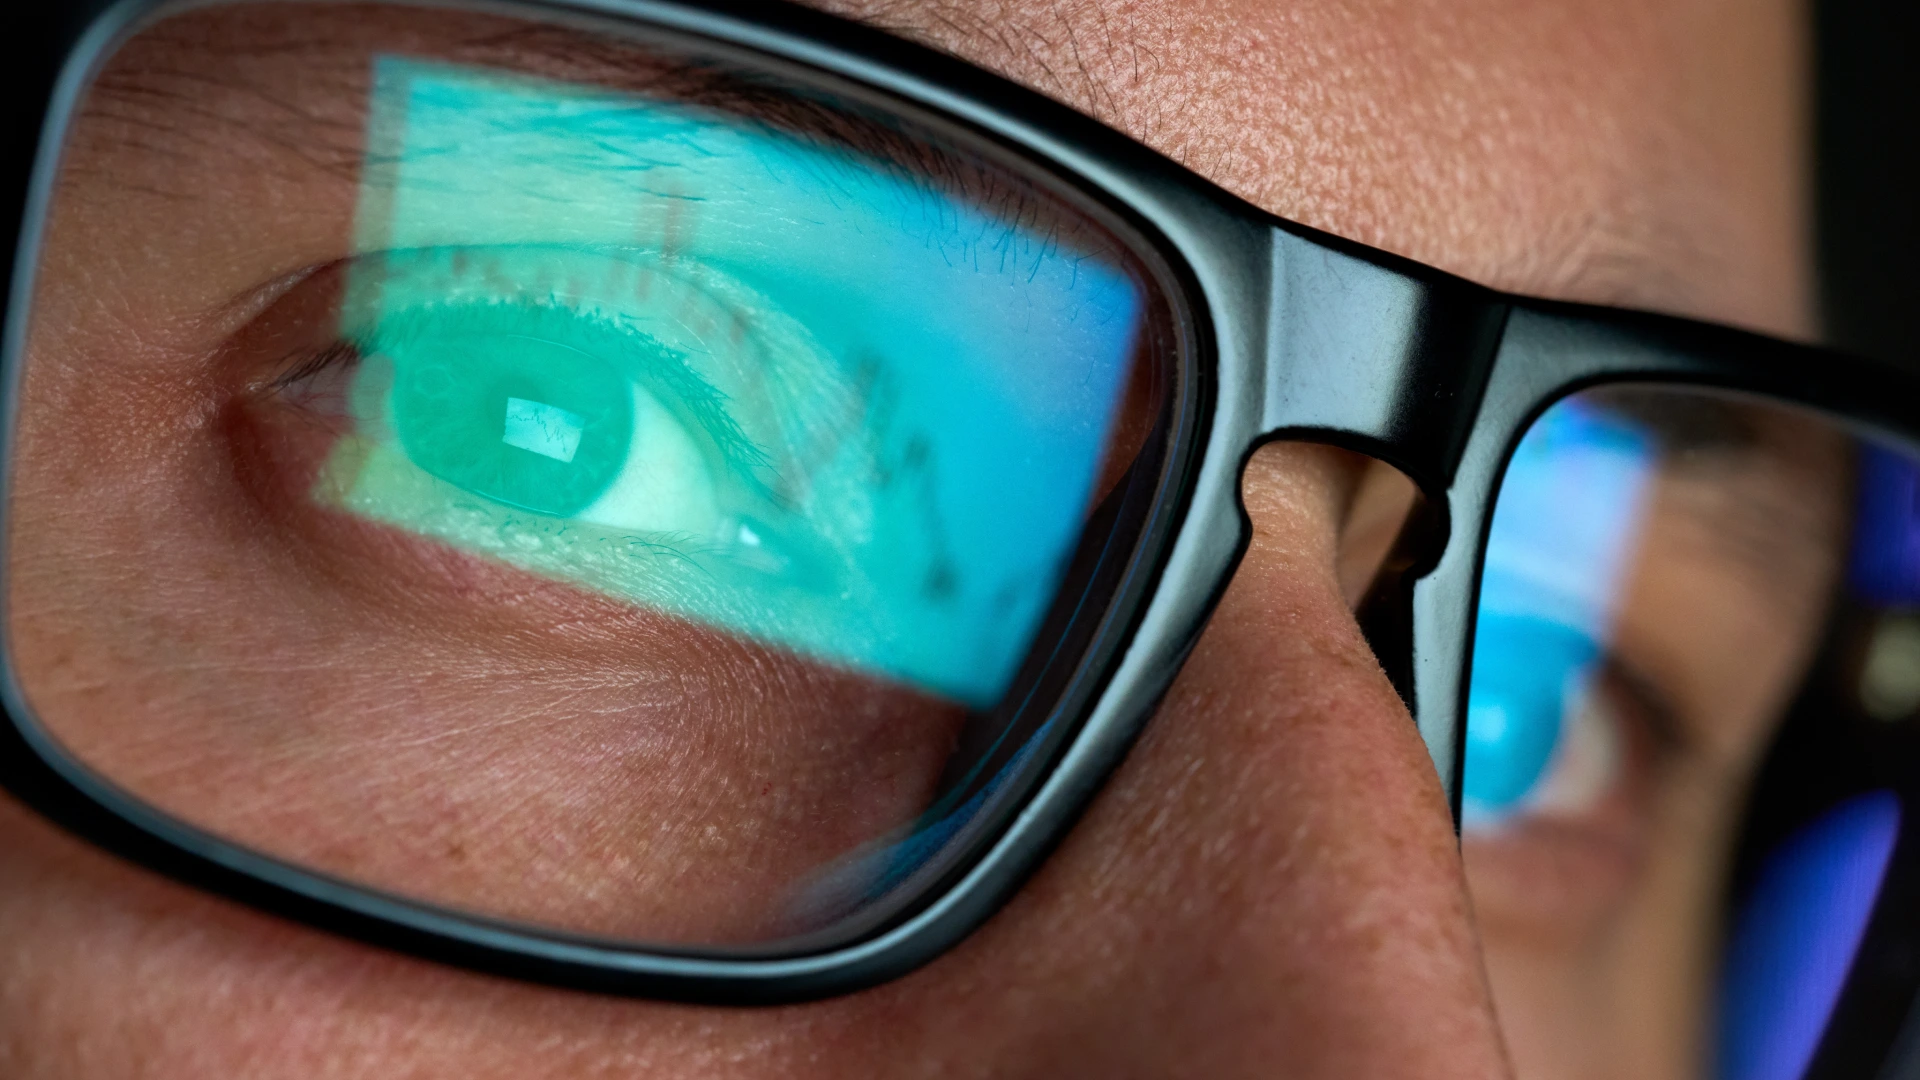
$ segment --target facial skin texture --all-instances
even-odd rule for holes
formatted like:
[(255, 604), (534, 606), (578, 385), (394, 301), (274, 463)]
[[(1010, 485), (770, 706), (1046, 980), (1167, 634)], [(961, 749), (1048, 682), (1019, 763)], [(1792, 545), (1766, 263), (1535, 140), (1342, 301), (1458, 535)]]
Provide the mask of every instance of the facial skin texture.
[[(902, 981), (845, 999), (763, 1012), (693, 1009), (553, 992), (462, 974), (301, 930), (140, 874), (61, 835), (10, 803), (0, 809), (0, 1075), (28, 1078), (204, 1077), (1091, 1076), (1489, 1077), (1508, 1074), (1456, 846), (1425, 751), (1350, 616), (1355, 581), (1380, 533), (1365, 464), (1328, 449), (1279, 445), (1256, 454), (1243, 484), (1255, 540), (1205, 636), (1145, 737), (1056, 855), (1000, 915), (952, 953)], [(1477, 1), (1452, 4), (878, 4), (841, 10), (993, 68), (1094, 114), (1276, 213), (1517, 291), (1651, 307), (1797, 334), (1808, 328), (1801, 240), (1796, 14), (1784, 5), (1712, 2), (1545, 5)], [(1521, 1076), (1581, 1075), (1547, 1045), (1515, 1027), (1510, 1040)]]

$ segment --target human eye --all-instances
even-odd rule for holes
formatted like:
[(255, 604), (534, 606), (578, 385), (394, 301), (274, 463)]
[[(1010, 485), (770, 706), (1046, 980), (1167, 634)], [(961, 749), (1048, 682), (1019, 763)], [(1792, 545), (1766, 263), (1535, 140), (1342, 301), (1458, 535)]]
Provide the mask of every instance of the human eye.
[(1533, 616), (1487, 612), (1477, 626), (1468, 714), (1462, 799), (1463, 828), (1476, 835), (1518, 826), (1533, 818), (1577, 820), (1596, 811), (1625, 782), (1635, 733), (1628, 725), (1643, 723), (1644, 708), (1609, 664), (1607, 646), (1579, 628)]
[(1513, 453), (1487, 542), (1472, 657), (1462, 784), (1463, 827), (1472, 834), (1499, 832), (1541, 817), (1575, 822), (1590, 815), (1623, 785), (1628, 767), (1638, 759), (1627, 750), (1647, 743), (1628, 727), (1644, 728), (1653, 709), (1617, 627), (1658, 468), (1654, 448), (1638, 429), (1597, 409), (1561, 407), (1535, 426)]
[[(496, 918), (627, 940), (707, 946), (868, 931), (973, 857), (1035, 783), (1067, 727), (1046, 722), (1086, 657), (1101, 605), (1082, 602), (1128, 563), (1161, 478), (1184, 323), (1154, 248), (1077, 189), (965, 131), (808, 73), (591, 32), (396, 5), (365, 26), (289, 52), (225, 8), (193, 9), (130, 44), (60, 183), (32, 320), (12, 469), (9, 636), (33, 710), (74, 757), (146, 803), (232, 844), (369, 888)], [(232, 39), (233, 83), (174, 85), (176, 60)], [(165, 132), (218, 130), (165, 155), (111, 137), (124, 113)], [(277, 101), (325, 146), (265, 136), (253, 109)], [(99, 452), (85, 468), (68, 452), (78, 432)], [(101, 178), (139, 174), (138, 191)]]
[[(833, 540), (815, 519), (858, 512), (863, 491), (809, 484), (822, 465), (807, 455), (823, 441), (859, 446), (854, 414), (822, 416), (820, 402), (847, 404), (829, 361), (802, 328), (745, 287), (704, 270), (698, 283), (644, 255), (526, 247), (382, 253), (347, 268), (347, 291), (376, 298), (343, 314), (339, 336), (271, 382), (271, 401), (339, 420), (341, 429), (315, 469), (314, 501), (605, 593), (675, 609), (698, 607), (681, 578), (748, 574), (822, 583), (834, 573)], [(802, 401), (780, 391), (799, 382), (811, 388)]]
[[(1562, 1029), (1571, 1045), (1633, 1045), (1656, 1026), (1670, 1032), (1675, 1061), (1706, 1062), (1732, 1076), (1762, 1058), (1804, 1068), (1817, 1046), (1820, 1020), (1844, 981), (1897, 827), (1898, 802), (1873, 764), (1806, 767), (1809, 756), (1830, 763), (1879, 737), (1854, 693), (1857, 615), (1880, 603), (1860, 568), (1895, 551), (1899, 598), (1909, 589), (1910, 464), (1882, 488), (1856, 473), (1854, 438), (1821, 415), (1727, 392), (1650, 384), (1592, 387), (1550, 406), (1524, 433), (1508, 462), (1485, 543), (1463, 739), (1462, 848), (1500, 1012), (1520, 1029)], [(1876, 519), (1898, 540), (1874, 539)], [(1859, 882), (1835, 880), (1843, 863)]]
[(1470, 667), (1461, 777), (1461, 830), (1477, 907), (1492, 926), (1523, 926), (1526, 939), (1565, 940), (1570, 949), (1645, 888), (1649, 853), (1656, 845), (1662, 793), (1685, 755), (1684, 725), (1675, 718), (1668, 686), (1675, 673), (1671, 643), (1647, 630), (1643, 555), (1658, 518), (1665, 464), (1658, 444), (1630, 418), (1577, 401), (1551, 410), (1527, 432), (1510, 459), (1486, 541)]
[[(620, 359), (658, 366), (678, 362), (647, 339), (621, 340), (626, 331), (550, 306), (504, 304), (406, 312), (399, 327), (384, 323), (355, 344), (365, 358), (352, 391), (358, 428), (373, 445), (352, 448), (363, 475), (346, 482), (356, 489), (404, 482), (364, 478), (364, 470), (410, 465), (467, 494), (547, 517), (650, 532), (711, 535), (718, 515), (710, 457), (701, 453), (683, 424)], [(391, 459), (373, 463), (361, 455), (377, 453)]]

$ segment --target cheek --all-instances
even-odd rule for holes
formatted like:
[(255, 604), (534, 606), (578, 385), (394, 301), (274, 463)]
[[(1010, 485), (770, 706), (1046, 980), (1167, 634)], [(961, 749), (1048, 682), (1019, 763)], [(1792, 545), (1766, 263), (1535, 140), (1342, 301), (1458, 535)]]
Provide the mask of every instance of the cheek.
[[(0, 957), (0, 1069), (24, 1079), (135, 1075), (161, 1080), (222, 1076), (298, 1080), (367, 1075), (514, 1078), (964, 1076), (1495, 1075), (1500, 1062), (1467, 925), (1452, 835), (1427, 755), (1339, 597), (1322, 485), (1277, 471), (1247, 497), (1259, 526), (1246, 561), (1163, 710), (1081, 823), (1007, 908), (952, 952), (908, 978), (847, 998), (787, 1009), (709, 1011), (565, 994), (462, 974), (294, 928), (129, 870), (0, 803), (0, 936), (21, 944)], [(845, 716), (857, 697), (819, 685)], [(842, 760), (884, 754), (873, 745)]]
[(253, 1080), (338, 1080), (369, 1076), (463, 1077), (467, 1080), (576, 1080), (583, 1077), (839, 1077), (866, 1073), (846, 1034), (874, 1022), (873, 1014), (844, 1002), (801, 1012), (697, 1010), (553, 991), (474, 976), (372, 950), (278, 922), (137, 872), (56, 832), (11, 801), (0, 797), (0, 935), (10, 943), (0, 961), (0, 1071), (11, 1080), (129, 1077), (174, 1080), (245, 1076)]
[[(228, 415), (69, 367), (39, 364), (13, 506), (17, 529), (8, 613), (22, 683), (44, 726), (96, 772), (182, 819), (275, 856), (402, 894), (556, 927), (649, 940), (754, 941), (782, 933), (799, 888), (845, 855), (887, 838), (930, 804), (965, 717), (964, 709), (898, 686), (823, 667), (314, 506), (284, 432), (268, 436)], [(111, 430), (114, 414), (162, 418), (88, 454), (69, 453), (65, 430)]]
[[(263, 630), (223, 604), (186, 608), (164, 589), (135, 598), (168, 611), (166, 626), (103, 643), (82, 628), (58, 638), (42, 629), (19, 657), (25, 688), (39, 715), (76, 757), (137, 796), (210, 831), (286, 859), (392, 891), (543, 924), (643, 939), (758, 940), (776, 932), (782, 896), (836, 858), (888, 834), (929, 804), (961, 718), (913, 696), (719, 645), (703, 656), (693, 627), (654, 627), (641, 638), (664, 645), (618, 657), (467, 653), (451, 660), (410, 633), (390, 637), (326, 624), (327, 607), (249, 589), (250, 601), (302, 614), (298, 625)], [(59, 660), (41, 663), (41, 648), (60, 649)]]

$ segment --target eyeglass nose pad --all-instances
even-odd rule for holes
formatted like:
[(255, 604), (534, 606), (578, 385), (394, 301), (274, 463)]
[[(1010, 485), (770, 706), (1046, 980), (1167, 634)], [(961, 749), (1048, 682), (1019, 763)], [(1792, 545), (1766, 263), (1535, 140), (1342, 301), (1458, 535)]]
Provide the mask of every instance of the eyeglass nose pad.
[(1447, 531), (1440, 504), (1428, 498), (1404, 474), (1383, 462), (1375, 462), (1365, 479), (1367, 485), (1356, 493), (1348, 524), (1353, 539), (1342, 536), (1342, 585), (1352, 582), (1359, 588), (1348, 595), (1363, 634), (1402, 701), (1412, 708), (1414, 701), (1414, 583), (1435, 565), (1446, 544)]

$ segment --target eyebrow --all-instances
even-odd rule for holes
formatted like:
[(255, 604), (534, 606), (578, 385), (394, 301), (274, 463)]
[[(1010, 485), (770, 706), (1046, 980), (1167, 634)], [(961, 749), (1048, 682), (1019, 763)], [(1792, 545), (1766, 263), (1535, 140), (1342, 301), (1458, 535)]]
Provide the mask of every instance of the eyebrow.
[[(311, 31), (296, 41), (281, 41), (244, 20), (238, 34), (218, 25), (220, 10), (192, 11), (144, 29), (99, 75), (85, 100), (84, 119), (108, 122), (89, 135), (104, 135), (104, 150), (131, 150), (165, 159), (189, 157), (196, 147), (232, 156), (237, 140), (269, 152), (294, 168), (356, 178), (366, 156), (365, 117), (373, 58), (393, 54), (557, 82), (593, 94), (632, 95), (715, 111), (728, 123), (762, 128), (832, 154), (853, 154), (866, 166), (928, 191), (961, 200), (1008, 228), (1127, 264), (1126, 245), (1108, 231), (1089, 204), (1027, 163), (998, 160), (1003, 152), (970, 145), (970, 139), (907, 107), (876, 105), (822, 77), (800, 77), (769, 68), (751, 71), (703, 57), (677, 57), (626, 33), (480, 14), (393, 9), (376, 25), (322, 9), (302, 28)], [(298, 65), (303, 79), (297, 96), (278, 92), (236, 60)], [(200, 192), (172, 191), (120, 168), (90, 168), (82, 161), (73, 170), (173, 199), (202, 197)], [(196, 23), (216, 19), (215, 33)]]
[(1780, 406), (1721, 393), (1633, 386), (1588, 392), (1594, 405), (1630, 420), (1653, 440), (1659, 476), (1684, 485), (1673, 493), (1685, 500), (1675, 509), (1698, 522), (1719, 552), (1729, 556), (1745, 577), (1763, 589), (1776, 582), (1783, 569), (1815, 560), (1818, 572), (1833, 572), (1844, 554), (1853, 474), (1850, 442), (1843, 431), (1820, 419)]
[(1582, 395), (1585, 401), (1631, 422), (1650, 437), (1664, 454), (1732, 454), (1765, 452), (1769, 447), (1756, 411), (1762, 406), (1712, 393), (1631, 384), (1594, 390)]

